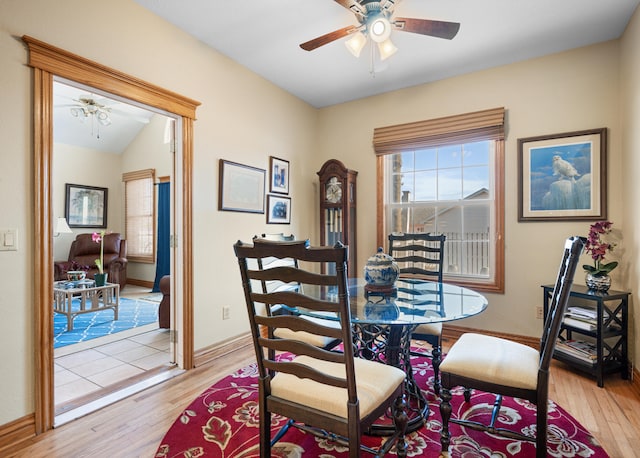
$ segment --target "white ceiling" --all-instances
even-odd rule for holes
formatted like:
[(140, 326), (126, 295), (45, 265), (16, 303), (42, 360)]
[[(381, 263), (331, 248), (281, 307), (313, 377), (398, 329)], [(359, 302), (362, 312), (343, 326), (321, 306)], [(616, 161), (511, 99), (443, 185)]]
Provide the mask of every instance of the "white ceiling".
[[(58, 143), (72, 145), (98, 151), (117, 154), (122, 153), (138, 134), (149, 122), (154, 113), (150, 111), (125, 102), (112, 96), (108, 97), (103, 94), (77, 84), (73, 85), (61, 80), (55, 80), (53, 86), (53, 104), (54, 108), (53, 137), (54, 143)], [(111, 122), (108, 126), (101, 125), (91, 116), (85, 118), (72, 116), (71, 109), (81, 107), (80, 99), (91, 99), (104, 106), (108, 112)]]
[(334, 0), (191, 0), (187, 2), (171, 0), (134, 0), (148, 9), (273, 83), (316, 107), (322, 107), (462, 74), (619, 38), (640, 0), (410, 0), (396, 1), (395, 16), (458, 22), (462, 25), (458, 34), (452, 41), (410, 33), (394, 31), (391, 37), (399, 51), (389, 59), (387, 69), (371, 75), (367, 47), (358, 60), (345, 49), (343, 38), (309, 52), (301, 49), (298, 44), (349, 25), (359, 25), (353, 14)]

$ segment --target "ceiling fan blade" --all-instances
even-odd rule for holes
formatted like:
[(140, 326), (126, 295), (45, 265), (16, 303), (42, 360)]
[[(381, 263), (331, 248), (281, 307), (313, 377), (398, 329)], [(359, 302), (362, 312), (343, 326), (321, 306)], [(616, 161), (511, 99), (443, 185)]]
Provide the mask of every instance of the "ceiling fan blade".
[(317, 48), (344, 37), (358, 30), (358, 27), (354, 26), (349, 26), (326, 34), (316, 38), (304, 43), (300, 44), (301, 48), (307, 51), (311, 51)]
[(367, 9), (355, 0), (333, 0), (337, 3), (353, 12), (361, 23), (364, 20), (367, 14)]
[(446, 39), (451, 39), (455, 37), (458, 32), (460, 27), (460, 23), (433, 20), (410, 18), (401, 18), (399, 17), (394, 19), (393, 24), (396, 29), (402, 31), (421, 34)]

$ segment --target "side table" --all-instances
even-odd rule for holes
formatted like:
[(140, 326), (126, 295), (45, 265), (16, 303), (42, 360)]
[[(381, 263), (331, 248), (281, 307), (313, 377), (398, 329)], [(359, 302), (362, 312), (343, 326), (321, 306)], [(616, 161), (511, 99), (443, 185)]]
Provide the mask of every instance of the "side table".
[[(593, 309), (595, 318), (593, 329), (584, 329), (575, 325), (563, 322), (559, 339), (566, 340), (572, 340), (579, 336), (587, 336), (595, 343), (596, 354), (592, 362), (568, 354), (557, 349), (554, 353), (554, 358), (564, 362), (573, 367), (595, 376), (599, 387), (604, 387), (604, 375), (620, 372), (623, 379), (627, 379), (629, 375), (628, 344), (628, 307), (630, 292), (615, 291), (601, 292), (593, 291), (582, 285), (574, 285), (571, 290), (568, 308), (574, 305), (585, 306)], [(549, 301), (553, 291), (554, 285), (543, 285), (544, 295), (544, 314), (545, 320), (549, 309)]]
[[(103, 286), (96, 287), (82, 282), (73, 282), (61, 281), (54, 283), (54, 297), (53, 308), (54, 312), (66, 315), (67, 319), (67, 331), (73, 330), (73, 320), (77, 315), (85, 313), (95, 312), (111, 308), (114, 312), (114, 320), (118, 320), (119, 296), (120, 285), (116, 283), (108, 283)], [(79, 303), (79, 307), (75, 308), (72, 306), (74, 297)]]

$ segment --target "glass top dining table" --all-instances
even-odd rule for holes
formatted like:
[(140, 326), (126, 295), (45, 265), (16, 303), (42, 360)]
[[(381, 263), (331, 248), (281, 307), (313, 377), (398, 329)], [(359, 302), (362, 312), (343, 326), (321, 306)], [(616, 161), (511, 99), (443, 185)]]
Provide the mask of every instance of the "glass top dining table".
[[(396, 282), (392, 291), (368, 291), (364, 279), (349, 279), (348, 285), (354, 345), (356, 356), (391, 364), (404, 370), (406, 374), (405, 389), (410, 415), (408, 431), (416, 430), (424, 424), (428, 417), (428, 405), (421, 388), (415, 384), (411, 362), (411, 335), (420, 324), (449, 322), (466, 318), (479, 314), (487, 308), (488, 302), (485, 296), (468, 288), (437, 282), (414, 278), (400, 278)], [(385, 423), (374, 424), (369, 434), (386, 435), (393, 432), (393, 425)], [(299, 307), (291, 312), (307, 316), (332, 320), (338, 320), (335, 316), (322, 315), (310, 310)], [(333, 289), (314, 292), (328, 300), (337, 299), (337, 291)], [(305, 294), (311, 293), (305, 287)]]
[[(452, 284), (435, 282), (416, 278), (399, 278), (395, 284), (394, 292), (365, 292), (365, 281), (360, 279), (349, 279), (348, 286), (351, 310), (351, 323), (356, 324), (416, 326), (421, 324), (453, 321), (462, 319), (479, 314), (487, 308), (488, 303), (485, 296), (468, 288), (457, 286)], [(337, 320), (337, 318), (319, 314), (313, 311), (299, 307), (295, 310), (304, 315)], [(336, 289), (318, 291), (316, 294), (330, 300), (337, 297)], [(309, 293), (305, 286), (305, 294)]]

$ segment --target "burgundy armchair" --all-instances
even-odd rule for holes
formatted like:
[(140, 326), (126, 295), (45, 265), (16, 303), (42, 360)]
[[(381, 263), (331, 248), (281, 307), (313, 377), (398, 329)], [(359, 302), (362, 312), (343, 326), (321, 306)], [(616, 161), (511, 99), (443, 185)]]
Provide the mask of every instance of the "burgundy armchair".
[[(54, 264), (54, 279), (57, 281), (67, 279), (67, 272), (71, 270), (85, 270), (87, 273), (87, 278), (92, 278), (98, 271), (95, 261), (100, 255), (100, 243), (93, 242), (91, 233), (84, 233), (77, 235), (70, 248), (69, 256), (67, 261), (56, 261)], [(121, 238), (120, 233), (109, 233), (104, 236), (104, 272), (108, 274), (108, 283), (119, 283), (121, 288), (125, 287), (127, 277), (126, 273), (127, 269), (127, 241)]]

